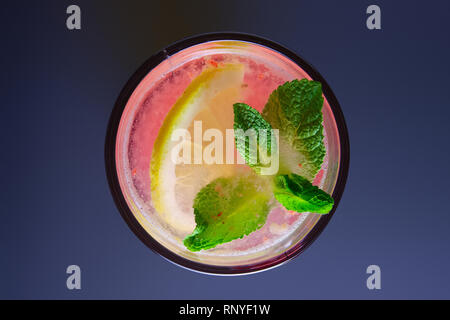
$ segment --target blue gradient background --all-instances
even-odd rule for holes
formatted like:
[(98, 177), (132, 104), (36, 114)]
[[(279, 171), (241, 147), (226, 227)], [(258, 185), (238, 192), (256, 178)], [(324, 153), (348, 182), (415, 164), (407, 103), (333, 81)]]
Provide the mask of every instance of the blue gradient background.
[[(56, 1), (3, 1), (0, 14), (2, 40), (1, 59), (1, 148), (0, 298), (75, 299), (81, 298), (206, 299), (280, 299), (345, 298), (367, 299), (392, 298), (450, 298), (450, 235), (448, 143), (449, 139), (450, 1), (300, 1)], [(303, 255), (283, 266), (255, 275), (227, 278), (202, 275), (179, 268), (153, 253), (136, 238), (119, 215), (108, 189), (104, 167), (103, 150), (107, 121), (118, 93), (131, 75), (148, 57), (170, 43), (186, 36), (213, 31), (236, 31), (254, 33), (274, 40), (297, 52), (317, 68), (330, 84), (342, 106), (350, 133), (351, 161), (348, 183), (338, 210), (323, 233)], [(82, 8), (82, 31), (68, 31), (65, 26), (67, 5), (76, 3)], [(382, 10), (382, 31), (368, 31), (365, 10), (369, 4), (379, 4)], [(82, 273), (82, 291), (66, 290), (66, 267), (71, 264), (81, 265)], [(369, 291), (366, 287), (366, 267), (375, 263), (382, 268), (382, 290)]]

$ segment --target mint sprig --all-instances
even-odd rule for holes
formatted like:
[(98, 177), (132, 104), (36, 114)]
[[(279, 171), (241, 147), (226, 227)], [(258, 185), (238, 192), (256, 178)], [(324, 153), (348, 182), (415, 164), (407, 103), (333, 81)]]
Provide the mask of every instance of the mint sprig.
[[(273, 197), (288, 210), (326, 214), (330, 212), (334, 204), (332, 197), (311, 183), (321, 166), (326, 152), (323, 140), (322, 111), (323, 101), (321, 83), (304, 79), (287, 82), (280, 86), (271, 94), (262, 114), (246, 104), (238, 103), (234, 104), (234, 122), (236, 148), (246, 162), (257, 174), (267, 164), (261, 155), (273, 155), (276, 151), (279, 156), (280, 168), (277, 174), (272, 176), (244, 175), (216, 179), (206, 186), (197, 194), (193, 205), (196, 224), (195, 231), (184, 239), (185, 246), (192, 251), (206, 250), (252, 233), (263, 226), (270, 211)], [(243, 134), (251, 128), (256, 134), (256, 150), (251, 150), (250, 140), (251, 136)], [(274, 145), (271, 136), (274, 128), (279, 130), (279, 145)]]

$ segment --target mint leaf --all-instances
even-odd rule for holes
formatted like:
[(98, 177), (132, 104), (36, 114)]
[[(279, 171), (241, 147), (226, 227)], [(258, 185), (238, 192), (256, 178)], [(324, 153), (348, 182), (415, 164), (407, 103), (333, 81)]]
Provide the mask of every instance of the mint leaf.
[(270, 186), (267, 180), (253, 174), (249, 175), (236, 176), (229, 178), (218, 178), (206, 186), (199, 192), (194, 200), (194, 210), (196, 227), (192, 234), (188, 236), (184, 239), (184, 245), (191, 251), (196, 251), (213, 248), (218, 245), (224, 243), (240, 238), (262, 227), (265, 222), (270, 209), (269, 203), (272, 197)]
[(254, 169), (258, 173), (260, 173), (260, 167), (269, 167), (271, 164), (271, 155), (276, 152), (276, 142), (275, 137), (271, 137), (273, 133), (271, 125), (263, 118), (259, 112), (248, 105), (243, 103), (237, 103), (233, 105), (234, 109), (234, 131), (237, 150), (248, 165)]
[(312, 185), (307, 179), (295, 174), (289, 174), (287, 175), (278, 175), (274, 181), (274, 195), (278, 202), (280, 202), (287, 210), (291, 210), (299, 212), (308, 212), (326, 214), (330, 212), (334, 204), (333, 198), (325, 192), (317, 187)]
[(270, 96), (264, 108), (262, 115), (275, 129), (279, 129), (280, 141), (280, 169), (279, 173), (287, 173), (294, 172), (305, 177), (311, 182), (321, 167), (326, 151), (323, 142), (323, 128), (322, 123), (323, 119), (322, 112), (323, 101), (321, 85), (319, 82), (303, 79), (288, 82), (278, 87)]

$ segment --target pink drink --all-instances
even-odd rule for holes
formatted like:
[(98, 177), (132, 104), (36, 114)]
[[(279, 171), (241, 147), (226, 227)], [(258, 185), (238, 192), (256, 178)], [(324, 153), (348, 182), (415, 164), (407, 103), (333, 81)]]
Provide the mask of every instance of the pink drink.
[[(213, 41), (189, 47), (165, 59), (142, 80), (129, 99), (122, 116), (117, 136), (116, 149), (117, 172), (121, 188), (129, 207), (137, 220), (149, 235), (170, 251), (191, 261), (212, 265), (227, 266), (239, 266), (258, 263), (276, 257), (302, 240), (320, 219), (321, 215), (306, 213), (302, 214), (287, 211), (280, 204), (271, 211), (264, 226), (260, 229), (240, 239), (220, 245), (215, 248), (198, 252), (190, 252), (184, 246), (182, 241), (195, 227), (192, 210), (186, 210), (185, 215), (179, 219), (183, 224), (183, 228), (168, 223), (156, 211), (152, 202), (151, 183), (149, 169), (154, 143), (167, 114), (193, 80), (209, 68), (218, 68), (227, 64), (239, 64), (243, 66), (244, 72), (240, 102), (246, 103), (261, 112), (271, 92), (286, 81), (311, 77), (296, 64), (278, 52), (260, 45), (241, 41)], [(337, 179), (339, 152), (339, 144), (336, 124), (326, 97), (323, 108), (324, 124), (324, 140), (327, 151), (322, 167), (313, 182), (331, 195)], [(199, 190), (202, 186), (194, 186), (192, 190)], [(190, 197), (196, 196), (194, 191)]]

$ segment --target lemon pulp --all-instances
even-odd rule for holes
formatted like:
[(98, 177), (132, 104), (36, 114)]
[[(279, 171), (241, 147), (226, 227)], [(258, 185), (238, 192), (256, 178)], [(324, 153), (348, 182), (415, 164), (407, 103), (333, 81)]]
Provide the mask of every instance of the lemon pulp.
[[(228, 64), (219, 67), (207, 69), (194, 79), (166, 116), (153, 147), (150, 169), (151, 187), (151, 193), (153, 205), (161, 218), (167, 225), (181, 237), (191, 233), (195, 227), (195, 222), (192, 205), (196, 194), (207, 184), (216, 178), (230, 175), (238, 169), (236, 165), (230, 164), (194, 164), (193, 155), (197, 152), (201, 152), (210, 141), (204, 142), (202, 138), (194, 141), (194, 121), (201, 121), (203, 134), (207, 129), (219, 129), (225, 138), (226, 129), (233, 129), (233, 104), (240, 101), (244, 70), (243, 66), (239, 64)], [(186, 129), (189, 133), (192, 140), (183, 142), (191, 150), (192, 160), (190, 164), (176, 164), (171, 157), (172, 151), (179, 142), (172, 139), (172, 133), (177, 129)]]

